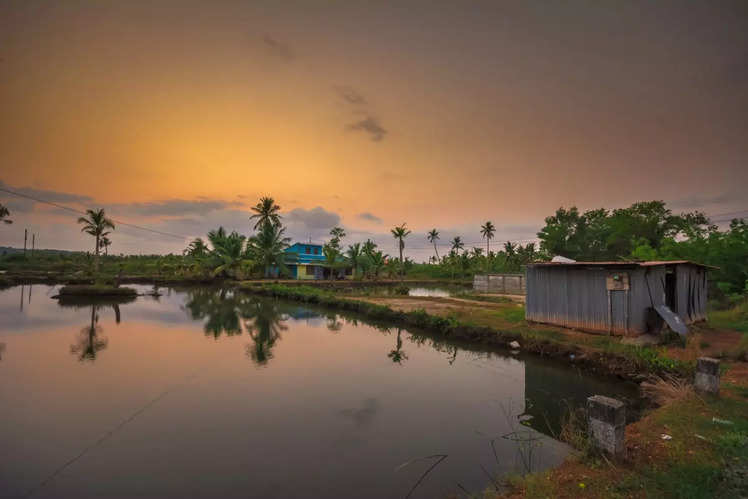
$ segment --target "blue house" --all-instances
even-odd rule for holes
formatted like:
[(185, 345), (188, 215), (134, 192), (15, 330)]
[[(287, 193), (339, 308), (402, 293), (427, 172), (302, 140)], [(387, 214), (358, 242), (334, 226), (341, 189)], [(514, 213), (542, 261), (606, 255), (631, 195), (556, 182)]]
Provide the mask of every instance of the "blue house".
[(286, 264), (293, 279), (307, 279), (311, 280), (318, 279), (323, 279), (325, 274), (325, 257), (322, 250), (322, 246), (317, 244), (295, 243), (286, 249)]
[[(289, 270), (291, 279), (307, 280), (324, 279), (329, 278), (329, 270), (323, 251), (322, 245), (307, 243), (295, 243), (285, 250), (286, 255), (285, 262)], [(338, 271), (338, 278), (344, 278), (350, 274), (350, 269), (343, 268)]]

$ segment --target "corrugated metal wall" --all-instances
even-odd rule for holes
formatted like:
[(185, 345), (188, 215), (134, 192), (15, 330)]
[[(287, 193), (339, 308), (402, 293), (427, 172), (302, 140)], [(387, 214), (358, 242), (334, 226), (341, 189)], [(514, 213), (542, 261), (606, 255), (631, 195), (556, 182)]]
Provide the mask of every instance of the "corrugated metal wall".
[[(526, 319), (532, 321), (556, 324), (572, 328), (605, 332), (611, 329), (614, 334), (641, 334), (647, 332), (648, 309), (661, 304), (665, 304), (666, 266), (641, 267), (551, 266), (528, 266), (527, 273)], [(676, 312), (686, 324), (705, 318), (706, 300), (706, 273), (704, 269), (691, 265), (676, 265), (675, 269), (676, 275)], [(609, 302), (606, 279), (612, 272), (629, 274), (629, 291), (611, 290)]]
[(706, 319), (707, 293), (707, 273), (705, 269), (691, 265), (678, 265), (676, 268), (676, 285), (677, 313), (686, 324)]

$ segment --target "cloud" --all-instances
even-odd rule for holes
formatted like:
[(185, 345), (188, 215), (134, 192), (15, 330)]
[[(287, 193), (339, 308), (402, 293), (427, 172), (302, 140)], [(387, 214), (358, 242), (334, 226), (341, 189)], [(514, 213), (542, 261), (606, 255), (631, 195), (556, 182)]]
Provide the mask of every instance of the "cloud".
[(172, 200), (167, 200), (139, 203), (116, 204), (108, 206), (111, 211), (138, 215), (143, 216), (181, 216), (189, 214), (194, 215), (205, 215), (214, 211), (224, 210), (240, 203), (204, 199), (194, 200), (174, 199)]
[(287, 44), (276, 39), (267, 34), (265, 34), (262, 39), (263, 43), (269, 54), (286, 62), (290, 62), (296, 59), (296, 55), (292, 48)]
[(364, 119), (347, 125), (345, 129), (349, 131), (360, 131), (369, 134), (372, 141), (378, 142), (382, 141), (385, 136), (388, 132), (380, 123), (377, 118), (369, 115)]
[(743, 201), (746, 197), (743, 192), (735, 191), (733, 192), (726, 192), (714, 195), (710, 195), (697, 193), (668, 202), (668, 206), (675, 210), (692, 210), (696, 209), (703, 210), (707, 207), (721, 206), (728, 205), (735, 202), (739, 203)]
[(378, 224), (382, 223), (382, 219), (373, 214), (369, 212), (365, 212), (358, 214), (358, 218), (366, 221), (373, 222)]
[[(88, 196), (69, 193), (58, 191), (39, 189), (28, 187), (14, 187), (6, 184), (0, 179), (0, 188), (6, 189), (28, 196), (55, 203), (64, 203), (89, 204), (93, 202), (92, 198)], [(9, 210), (19, 212), (27, 212), (32, 211), (38, 202), (34, 200), (20, 197), (0, 191), (0, 197)]]
[(342, 86), (335, 86), (333, 87), (340, 98), (344, 101), (354, 106), (358, 106), (365, 105), (367, 102), (364, 96), (354, 88), (350, 86), (340, 85)]
[(285, 221), (296, 228), (305, 228), (313, 231), (323, 229), (327, 230), (341, 223), (341, 218), (338, 214), (326, 210), (320, 206), (308, 210), (301, 208), (296, 208), (290, 211), (285, 217)]

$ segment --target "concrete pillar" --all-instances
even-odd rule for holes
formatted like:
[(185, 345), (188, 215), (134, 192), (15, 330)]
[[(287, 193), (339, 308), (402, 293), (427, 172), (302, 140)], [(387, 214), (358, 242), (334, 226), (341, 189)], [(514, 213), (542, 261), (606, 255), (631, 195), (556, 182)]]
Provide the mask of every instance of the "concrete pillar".
[(720, 376), (720, 361), (717, 359), (706, 357), (700, 357), (697, 362), (697, 366), (694, 383), (696, 389), (703, 392), (715, 394), (719, 394)]
[(587, 408), (590, 433), (594, 445), (615, 457), (623, 456), (625, 450), (624, 443), (624, 435), (626, 422), (625, 417), (625, 404), (618, 400), (600, 395), (595, 395), (587, 399)]

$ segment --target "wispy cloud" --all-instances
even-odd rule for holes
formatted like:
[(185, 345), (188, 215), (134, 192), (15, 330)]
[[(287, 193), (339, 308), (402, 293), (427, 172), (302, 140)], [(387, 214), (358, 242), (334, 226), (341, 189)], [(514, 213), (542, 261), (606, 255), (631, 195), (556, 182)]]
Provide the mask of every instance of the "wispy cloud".
[(347, 125), (345, 130), (357, 132), (362, 132), (369, 135), (370, 139), (373, 141), (378, 142), (382, 141), (388, 132), (381, 124), (377, 118), (369, 115), (363, 119)]
[(130, 203), (109, 205), (109, 209), (113, 212), (132, 214), (142, 216), (174, 216), (195, 215), (205, 215), (214, 211), (224, 210), (228, 208), (240, 205), (242, 203), (207, 199), (190, 200), (180, 199), (174, 199), (140, 203)]
[(293, 224), (304, 228), (313, 230), (318, 229), (329, 229), (339, 224), (342, 218), (336, 213), (326, 210), (320, 206), (308, 210), (301, 208), (295, 208), (285, 215), (285, 219), (289, 224)]
[[(68, 203), (90, 205), (93, 201), (92, 197), (53, 190), (38, 189), (29, 187), (16, 187), (6, 184), (0, 179), (0, 188), (6, 189), (42, 200), (57, 203)], [(25, 212), (32, 211), (38, 202), (31, 199), (16, 196), (0, 191), (0, 198), (10, 211)]]
[(378, 224), (382, 223), (382, 219), (373, 214), (369, 212), (363, 212), (359, 214), (358, 213), (358, 218), (369, 222), (373, 222)]
[(338, 96), (345, 102), (351, 105), (356, 106), (361, 106), (367, 103), (366, 99), (359, 91), (354, 88), (350, 86), (344, 85), (339, 85), (333, 87)]
[(287, 62), (290, 62), (296, 59), (296, 55), (294, 51), (289, 45), (274, 38), (267, 34), (264, 34), (262, 38), (263, 43), (268, 53), (272, 56)]

